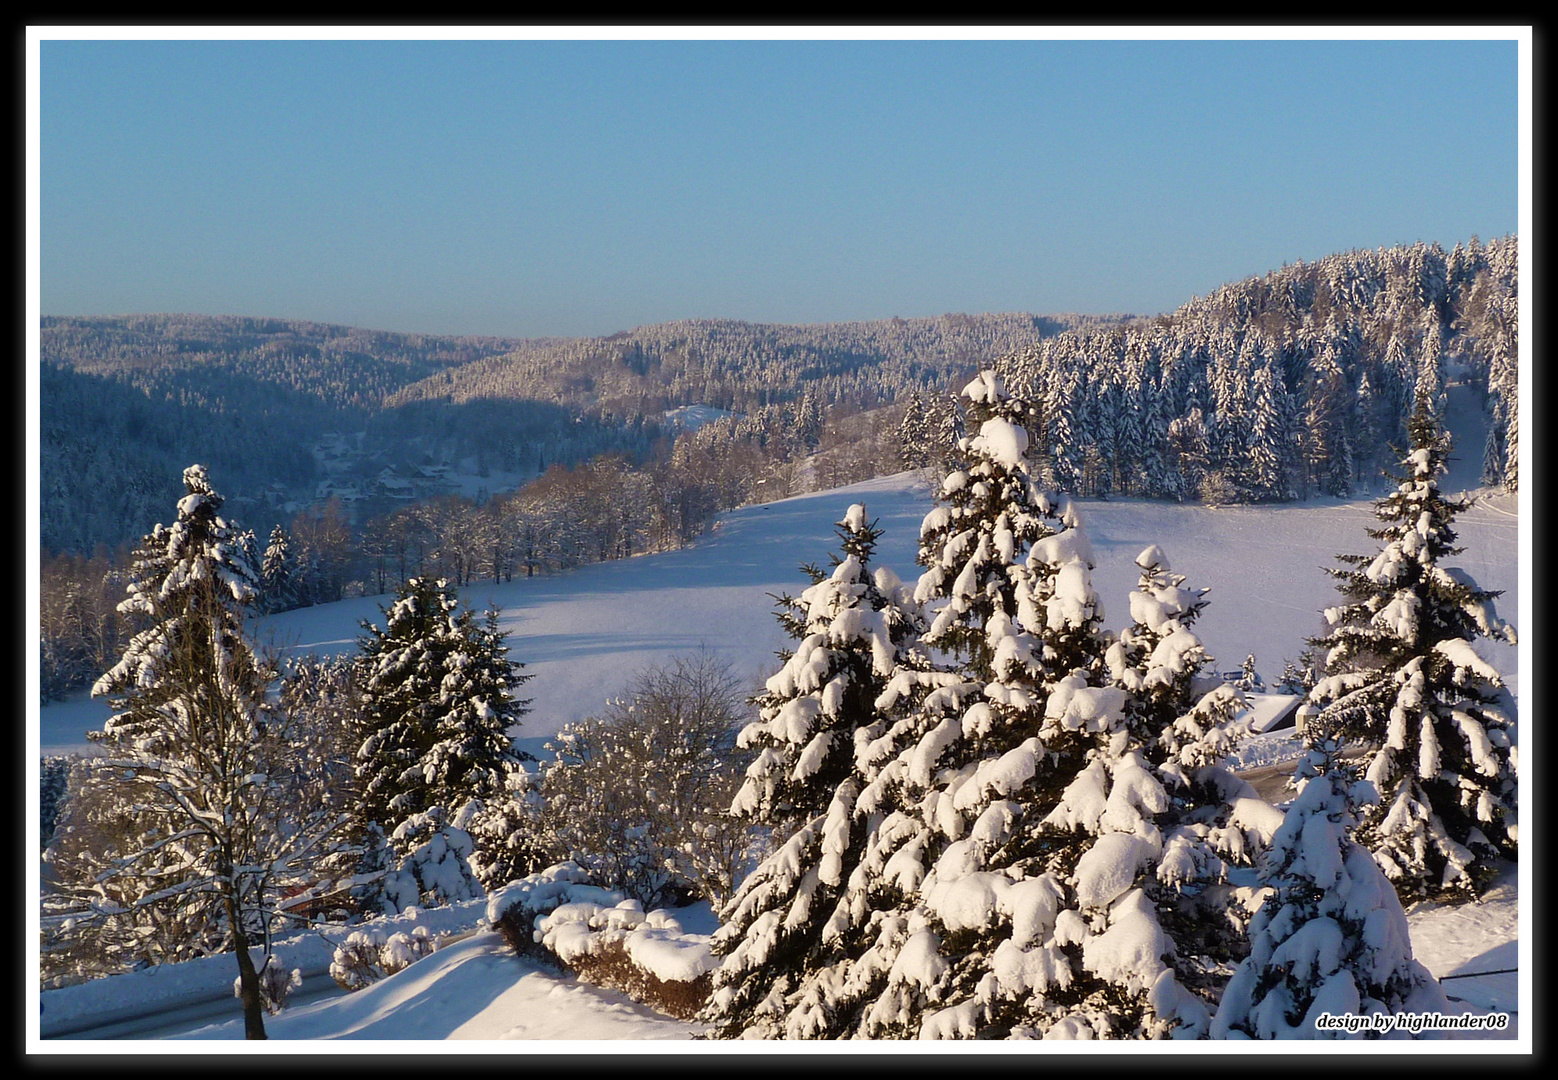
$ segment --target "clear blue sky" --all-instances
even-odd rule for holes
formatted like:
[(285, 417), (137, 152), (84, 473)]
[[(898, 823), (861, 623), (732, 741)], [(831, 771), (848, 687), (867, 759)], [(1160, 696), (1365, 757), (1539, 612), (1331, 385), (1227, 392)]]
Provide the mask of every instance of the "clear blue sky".
[(800, 322), (992, 311), (1155, 313), (1233, 279), (1349, 248), (1503, 235), (1517, 228), (1517, 45), (1513, 42), (518, 42), (43, 42), (41, 48), (41, 301), (44, 314), (227, 313), (310, 319), (393, 330), (518, 336), (606, 334), (642, 324), (698, 316)]

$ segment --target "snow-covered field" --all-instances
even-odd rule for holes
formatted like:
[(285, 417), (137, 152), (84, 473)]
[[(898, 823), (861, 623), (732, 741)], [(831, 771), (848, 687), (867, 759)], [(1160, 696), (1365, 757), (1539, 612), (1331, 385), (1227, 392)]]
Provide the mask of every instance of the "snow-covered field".
[[(500, 584), (476, 583), (462, 591), (467, 606), (499, 605), (514, 657), (535, 677), (524, 688), (534, 707), (515, 734), (533, 744), (598, 709), (641, 667), (701, 648), (714, 651), (755, 686), (777, 669), (774, 652), (788, 642), (772, 615), (772, 593), (801, 591), (809, 583), (797, 567), (808, 560), (823, 565), (836, 544), (831, 526), (858, 500), (885, 531), (876, 558), (909, 581), (918, 575), (915, 559), (920, 522), (932, 501), (921, 477), (905, 473), (726, 514), (712, 533), (688, 549), (584, 567), (568, 573)], [(1082, 502), (1084, 520), (1098, 563), (1093, 577), (1111, 627), (1127, 622), (1126, 597), (1137, 581), (1136, 555), (1151, 542), (1163, 548), (1175, 570), (1213, 591), (1197, 629), (1221, 670), (1235, 670), (1250, 652), (1269, 682), (1321, 627), (1320, 610), (1339, 601), (1332, 579), (1323, 571), (1339, 552), (1366, 553), (1374, 548), (1364, 529), (1374, 523), (1371, 502), (1330, 500), (1275, 507), (1205, 508), (1128, 499)], [(1498, 612), (1518, 624), (1517, 520), (1514, 496), (1486, 494), (1456, 522), (1465, 552), (1456, 559), (1485, 588), (1503, 590)], [(381, 622), (382, 595), (287, 612), (257, 620), (258, 636), (290, 651), (333, 653), (355, 650), (362, 618)], [(104, 706), (80, 696), (42, 709), (38, 729), (43, 754), (85, 749), (85, 732), (102, 725)], [(1513, 685), (1518, 673), (1517, 649), (1479, 641), (1478, 648)]]
[[(498, 604), (514, 656), (535, 676), (525, 689), (535, 706), (516, 734), (533, 748), (563, 724), (595, 711), (641, 667), (702, 647), (718, 653), (754, 683), (772, 673), (785, 637), (771, 616), (771, 594), (804, 588), (799, 562), (825, 563), (835, 544), (831, 526), (858, 500), (885, 530), (877, 559), (911, 579), (920, 521), (932, 501), (922, 478), (908, 473), (730, 513), (714, 532), (687, 550), (592, 566), (562, 575), (465, 589), (468, 605)], [(1248, 652), (1269, 682), (1319, 628), (1320, 610), (1338, 600), (1325, 570), (1338, 552), (1370, 552), (1371, 502), (1330, 500), (1281, 507), (1208, 509), (1124, 499), (1081, 504), (1098, 565), (1093, 578), (1112, 627), (1125, 621), (1125, 597), (1136, 582), (1135, 554), (1155, 542), (1193, 585), (1211, 585), (1211, 602), (1197, 628), (1222, 670), (1235, 670)], [(564, 1040), (590, 1048), (598, 1040), (649, 1040), (683, 1050), (709, 1045), (684, 1042), (699, 1030), (606, 991), (536, 969), (508, 953), (494, 933), (483, 929), (358, 994), (314, 1001), (267, 1021), (277, 1049), (287, 1040), (388, 1040)], [(1513, 867), (1483, 904), (1455, 908), (1421, 905), (1409, 914), (1416, 956), (1438, 977), (1516, 967), (1520, 941), (1516, 875)], [(1484, 493), (1456, 523), (1465, 552), (1456, 559), (1485, 588), (1504, 590), (1499, 612), (1518, 624), (1519, 568), (1515, 498)], [(359, 619), (378, 619), (381, 596), (275, 615), (257, 622), (260, 636), (292, 651), (341, 652), (355, 648)], [(44, 994), (44, 1008), (86, 1015), (145, 994), (156, 978), (167, 993), (187, 979), (230, 986), (231, 972), (216, 964), (203, 976), (192, 963)], [(102, 724), (102, 706), (79, 698), (42, 709), (35, 730), (41, 753), (85, 749), (85, 732)], [(1515, 975), (1447, 980), (1445, 989), (1468, 1009), (1518, 1011)], [(1291, 758), (1291, 737), (1278, 731), (1250, 741), (1240, 764), (1254, 768)], [(1484, 653), (1514, 686), (1519, 675), (1516, 649), (1492, 645)], [(237, 1018), (189, 1032), (189, 1040), (241, 1038)], [(479, 904), (463, 917), (451, 910), (436, 929), (477, 928)], [(82, 1043), (45, 1042), (44, 1049), (81, 1049)]]

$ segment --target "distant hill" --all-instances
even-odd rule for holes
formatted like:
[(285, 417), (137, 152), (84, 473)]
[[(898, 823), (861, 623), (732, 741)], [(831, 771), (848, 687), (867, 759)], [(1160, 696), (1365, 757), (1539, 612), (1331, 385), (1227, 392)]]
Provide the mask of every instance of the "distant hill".
[[(861, 409), (892, 400), (910, 386), (931, 386), (1050, 334), (1111, 320), (1083, 316), (963, 315), (791, 327), (720, 320), (667, 323), (603, 337), (518, 339), (401, 334), (295, 320), (169, 314), (44, 318), (41, 325), (42, 543), (47, 550), (83, 551), (136, 539), (178, 498), (182, 467), (197, 460), (207, 464), (246, 525), (263, 532), (321, 491), (366, 488), (384, 471), (474, 459), (474, 469), (516, 475), (609, 451), (639, 458), (672, 427), (665, 414), (685, 405), (728, 411), (795, 399), (806, 385), (825, 405), (847, 402)], [(358, 432), (364, 438), (345, 442), (327, 437)]]

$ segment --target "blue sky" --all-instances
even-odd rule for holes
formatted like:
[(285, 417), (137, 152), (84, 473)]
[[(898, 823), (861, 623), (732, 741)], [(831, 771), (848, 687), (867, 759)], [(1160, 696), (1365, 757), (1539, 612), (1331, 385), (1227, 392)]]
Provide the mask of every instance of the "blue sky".
[(1517, 45), (1512, 41), (777, 41), (173, 42), (45, 40), (40, 47), (41, 303), (43, 314), (229, 313), (309, 319), (393, 330), (518, 336), (607, 334), (646, 323), (701, 316), (798, 323), (988, 311), (1157, 313), (1230, 280), (1348, 248), (1502, 235), (1517, 229)]

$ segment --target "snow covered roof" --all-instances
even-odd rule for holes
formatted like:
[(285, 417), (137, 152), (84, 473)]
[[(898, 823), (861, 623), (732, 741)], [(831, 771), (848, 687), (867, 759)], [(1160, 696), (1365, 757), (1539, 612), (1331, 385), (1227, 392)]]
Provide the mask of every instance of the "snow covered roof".
[(1250, 708), (1240, 715), (1249, 722), (1250, 732), (1262, 733), (1294, 725), (1294, 714), (1303, 697), (1297, 695), (1252, 693), (1246, 692), (1244, 696), (1250, 703)]

